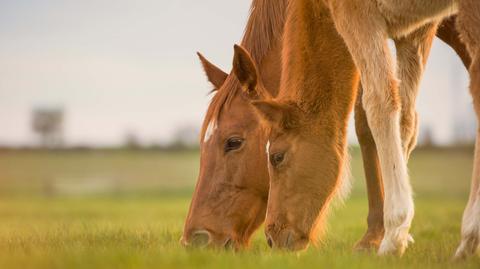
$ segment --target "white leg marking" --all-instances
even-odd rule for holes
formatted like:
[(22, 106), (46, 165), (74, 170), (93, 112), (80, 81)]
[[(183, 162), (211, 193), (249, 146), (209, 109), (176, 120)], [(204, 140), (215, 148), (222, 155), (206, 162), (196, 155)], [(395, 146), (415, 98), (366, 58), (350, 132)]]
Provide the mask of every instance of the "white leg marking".
[(379, 131), (383, 134), (376, 137), (380, 140), (377, 144), (379, 152), (381, 167), (384, 180), (385, 194), (384, 214), (385, 234), (378, 252), (381, 255), (393, 253), (402, 254), (410, 242), (414, 239), (410, 236), (409, 231), (414, 214), (414, 207), (411, 187), (409, 183), (405, 160), (402, 149), (401, 143), (399, 121), (399, 113), (397, 113), (386, 126), (390, 130), (386, 132)]
[(464, 213), (462, 224), (462, 240), (456, 252), (455, 257), (457, 259), (463, 259), (468, 257), (474, 254), (478, 250), (480, 241), (480, 195), (478, 195), (472, 205), (467, 206), (467, 208)]

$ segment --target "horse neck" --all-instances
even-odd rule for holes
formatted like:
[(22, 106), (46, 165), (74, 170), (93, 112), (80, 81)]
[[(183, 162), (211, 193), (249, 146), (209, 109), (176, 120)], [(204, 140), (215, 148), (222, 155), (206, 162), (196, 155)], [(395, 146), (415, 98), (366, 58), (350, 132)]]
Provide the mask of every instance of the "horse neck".
[(348, 116), (353, 107), (356, 96), (359, 78), (357, 70), (343, 41), (336, 30), (327, 8), (319, 1), (293, 1), (289, 9), (289, 16), (286, 23), (282, 57), (283, 57), (282, 77), (278, 99), (285, 101), (294, 102), (306, 113), (315, 117), (319, 116), (333, 118), (332, 123), (346, 127)]

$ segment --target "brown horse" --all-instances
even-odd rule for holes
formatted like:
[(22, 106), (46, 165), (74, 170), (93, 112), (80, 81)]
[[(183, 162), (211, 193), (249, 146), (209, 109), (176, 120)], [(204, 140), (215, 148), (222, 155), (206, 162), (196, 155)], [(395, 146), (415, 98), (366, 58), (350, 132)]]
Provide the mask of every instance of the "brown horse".
[[(200, 144), (201, 148), (200, 173), (185, 224), (181, 242), (185, 245), (206, 246), (233, 246), (237, 248), (248, 244), (251, 234), (264, 222), (269, 187), (265, 148), (266, 139), (260, 129), (259, 123), (249, 103), (249, 98), (242, 91), (235, 75), (228, 75), (200, 56), (205, 71), (209, 80), (214, 85), (214, 96), (209, 106), (203, 125)], [(253, 0), (251, 8), (251, 12), (241, 44), (250, 50), (254, 59), (260, 67), (259, 71), (265, 84), (274, 96), (279, 86), (281, 68), (280, 62), (281, 38), (283, 31), (287, 0), (274, 1), (268, 0)], [(267, 92), (261, 92), (259, 98), (271, 94)]]
[[(231, 157), (218, 150), (217, 145), (228, 142), (222, 136), (211, 136), (208, 143), (202, 143), (202, 169), (186, 223), (182, 243), (201, 245), (209, 243), (220, 245), (233, 243), (237, 246), (246, 244), (253, 230), (263, 221), (268, 189), (268, 178), (263, 145), (244, 148), (244, 144), (256, 143), (265, 144), (266, 140), (245, 98), (239, 98), (238, 84), (232, 83), (223, 85), (228, 75), (210, 63), (200, 55), (201, 60), (208, 77), (217, 90), (204, 123), (203, 136), (207, 135), (207, 130), (213, 118), (217, 118), (216, 131), (223, 133), (235, 126), (233, 132), (242, 135), (230, 141), (230, 148), (239, 147), (233, 150), (235, 155)], [(257, 52), (257, 56), (266, 55), (260, 62), (261, 77), (268, 89), (272, 89), (271, 95), (275, 95), (279, 83), (280, 63), (280, 38), (274, 35), (273, 42), (258, 37), (259, 29), (274, 29), (283, 27), (283, 14), (265, 1), (254, 1), (252, 5), (252, 13), (248, 23), (243, 44)], [(360, 101), (356, 104), (356, 127), (364, 159), (369, 197), (368, 231), (356, 245), (358, 249), (376, 248), (383, 237), (383, 194), (379, 172), (375, 145), (371, 136)], [(465, 55), (465, 49), (460, 41), (453, 25), (453, 19), (439, 29), (438, 35), (457, 51), (461, 55)], [(224, 204), (214, 211), (217, 201), (215, 197), (204, 193), (210, 192), (213, 184), (201, 183), (208, 180), (216, 180), (214, 184), (219, 184), (214, 190), (225, 193), (220, 195)], [(243, 206), (241, 202), (260, 206), (242, 214), (238, 214), (236, 205)], [(236, 182), (237, 186), (244, 186), (243, 190), (238, 190), (234, 195), (226, 196), (231, 190), (229, 182)], [(274, 9), (274, 21), (261, 21), (273, 14), (265, 9)], [(237, 163), (246, 163), (246, 166), (256, 168), (252, 170), (238, 168)], [(268, 1), (278, 7), (285, 7), (286, 2)], [(219, 155), (214, 158), (204, 158), (204, 156), (212, 156)], [(228, 168), (224, 168), (225, 163), (229, 164)], [(229, 98), (235, 101), (226, 102)], [(262, 199), (263, 203), (255, 203)], [(220, 106), (222, 110), (220, 119)], [(251, 190), (257, 190), (253, 194)], [(468, 56), (463, 58), (468, 60)], [(240, 128), (245, 128), (246, 132)]]
[[(334, 1), (299, 0), (291, 3), (284, 36), (282, 78), (278, 98), (252, 101), (253, 105), (264, 120), (269, 131), (269, 156), (270, 188), (266, 231), (268, 239), (274, 246), (295, 250), (305, 248), (309, 241), (314, 240), (328, 205), (338, 187), (345, 156), (346, 134), (346, 123), (353, 106), (358, 78), (357, 66), (361, 71), (361, 77), (364, 88), (362, 101), (378, 152), (385, 193), (384, 217), (385, 235), (379, 250), (379, 254), (392, 253), (402, 254), (410, 241), (409, 229), (413, 218), (413, 204), (406, 166), (407, 159), (416, 142), (416, 116), (414, 105), (424, 60), (429, 48), (422, 47), (435, 29), (439, 20), (456, 9), (455, 1), (422, 2), (418, 1), (383, 1), (379, 3), (356, 0)], [(478, 113), (478, 93), (480, 86), (480, 60), (478, 56), (480, 33), (480, 2), (472, 0), (462, 0), (459, 6), (459, 25), (472, 60), (470, 71), (472, 92)], [(463, 239), (456, 256), (470, 255), (477, 249), (480, 235), (480, 187), (479, 158), (476, 158), (471, 197), (465, 213), (462, 231)], [(240, 81), (248, 92), (254, 92), (260, 86), (245, 82), (256, 80), (256, 71), (248, 64), (238, 69)], [(393, 37), (397, 47), (398, 70), (395, 74), (386, 40), (389, 36)], [(344, 53), (346, 49), (352, 54), (355, 65)], [(476, 156), (480, 153), (478, 146)]]

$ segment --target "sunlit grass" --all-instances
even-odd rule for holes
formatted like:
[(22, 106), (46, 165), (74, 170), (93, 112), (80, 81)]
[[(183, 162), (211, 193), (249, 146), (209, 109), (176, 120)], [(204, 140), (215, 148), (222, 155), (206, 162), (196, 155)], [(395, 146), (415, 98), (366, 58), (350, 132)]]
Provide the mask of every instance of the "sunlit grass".
[[(471, 170), (471, 151), (458, 150), (452, 151), (417, 151), (413, 156), (410, 167), (416, 195), (416, 215), (413, 225), (412, 233), (416, 241), (402, 258), (390, 257), (381, 258), (369, 253), (354, 253), (352, 247), (365, 231), (367, 207), (361, 164), (357, 151), (353, 152), (353, 170), (356, 180), (351, 198), (329, 217), (329, 228), (323, 245), (319, 248), (312, 248), (298, 255), (272, 251), (267, 247), (261, 231), (256, 234), (249, 249), (241, 252), (183, 249), (178, 242), (189, 203), (190, 193), (196, 176), (198, 155), (194, 153), (168, 155), (161, 153), (121, 152), (96, 155), (91, 153), (28, 153), (0, 154), (0, 177), (3, 190), (0, 199), (0, 268), (202, 268), (451, 268), (480, 268), (480, 258), (475, 258), (463, 263), (453, 263), (451, 257), (459, 240), (460, 220), (467, 197)], [(100, 173), (122, 178), (133, 191), (127, 189), (81, 193), (73, 195), (55, 191), (44, 192), (42, 185), (43, 180), (67, 174), (77, 178), (87, 178)], [(21, 191), (23, 186), (27, 186), (30, 179), (38, 186), (26, 193)], [(6, 192), (20, 190), (18, 194)]]

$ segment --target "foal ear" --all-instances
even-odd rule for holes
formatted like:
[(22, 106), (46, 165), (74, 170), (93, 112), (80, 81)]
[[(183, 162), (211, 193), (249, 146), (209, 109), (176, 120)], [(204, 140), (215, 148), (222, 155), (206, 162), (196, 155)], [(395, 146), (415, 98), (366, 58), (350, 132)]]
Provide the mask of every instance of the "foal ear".
[(206, 75), (208, 79), (213, 85), (216, 89), (218, 89), (222, 86), (226, 79), (228, 75), (228, 74), (223, 71), (219, 68), (207, 60), (201, 53), (197, 52), (197, 54), (201, 62)]
[(245, 49), (238, 45), (234, 45), (233, 73), (235, 74), (243, 88), (246, 92), (248, 96), (253, 97), (257, 97), (259, 94), (256, 88), (258, 83), (258, 74), (256, 66), (249, 54)]
[(281, 121), (283, 117), (283, 109), (280, 104), (270, 101), (252, 101), (251, 103), (260, 116), (261, 117), (265, 120), (270, 123), (277, 123)]
[(300, 118), (296, 110), (290, 106), (273, 101), (252, 101), (251, 103), (257, 112), (265, 121), (274, 126), (281, 128), (285, 130), (289, 130), (294, 129), (298, 127), (300, 123)]

